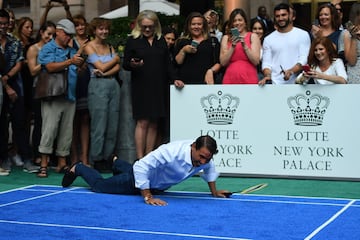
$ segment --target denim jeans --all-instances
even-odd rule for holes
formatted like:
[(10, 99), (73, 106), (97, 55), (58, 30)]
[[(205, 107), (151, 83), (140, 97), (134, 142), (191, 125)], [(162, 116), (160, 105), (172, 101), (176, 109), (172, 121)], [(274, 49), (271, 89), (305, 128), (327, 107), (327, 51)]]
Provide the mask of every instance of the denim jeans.
[(90, 162), (106, 160), (114, 153), (116, 144), (119, 120), (120, 98), (120, 88), (115, 78), (91, 78), (88, 88), (88, 106), (91, 119), (91, 125), (90, 136), (91, 140), (90, 145)]
[(92, 168), (86, 166), (82, 164), (77, 164), (75, 170), (75, 174), (82, 177), (90, 186), (92, 191), (100, 193), (121, 194), (127, 194), (132, 195), (139, 194), (140, 190), (135, 187), (135, 183), (132, 165), (126, 161), (117, 159), (114, 163), (113, 168), (114, 176), (107, 178), (103, 178), (99, 172)]

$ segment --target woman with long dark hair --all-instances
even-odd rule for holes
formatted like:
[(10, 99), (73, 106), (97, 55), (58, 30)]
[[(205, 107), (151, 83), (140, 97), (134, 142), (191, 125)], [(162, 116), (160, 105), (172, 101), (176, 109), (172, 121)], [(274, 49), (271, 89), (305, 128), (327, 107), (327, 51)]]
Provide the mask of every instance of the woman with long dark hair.
[(261, 44), (258, 35), (248, 30), (248, 22), (247, 17), (243, 9), (234, 9), (230, 15), (228, 25), (228, 31), (224, 36), (221, 42), (221, 46), (220, 59), (221, 65), (226, 66), (225, 74), (223, 80), (223, 84), (258, 84), (258, 79), (256, 66), (260, 63), (260, 54)]
[(216, 37), (211, 37), (206, 19), (203, 15), (197, 12), (192, 12), (187, 16), (185, 23), (183, 34), (177, 41), (175, 45), (175, 58), (178, 68), (179, 80), (174, 82), (175, 86), (180, 88), (187, 84), (214, 84), (214, 75), (220, 71), (219, 56), (219, 52), (220, 48), (219, 43)]

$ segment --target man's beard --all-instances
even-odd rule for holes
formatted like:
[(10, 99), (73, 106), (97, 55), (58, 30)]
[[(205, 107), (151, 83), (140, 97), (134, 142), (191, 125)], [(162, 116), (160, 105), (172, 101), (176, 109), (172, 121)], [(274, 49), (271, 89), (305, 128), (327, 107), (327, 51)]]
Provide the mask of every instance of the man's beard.
[(281, 29), (283, 29), (289, 26), (290, 22), (290, 19), (288, 19), (287, 21), (286, 19), (285, 25), (281, 26), (277, 23), (275, 24)]

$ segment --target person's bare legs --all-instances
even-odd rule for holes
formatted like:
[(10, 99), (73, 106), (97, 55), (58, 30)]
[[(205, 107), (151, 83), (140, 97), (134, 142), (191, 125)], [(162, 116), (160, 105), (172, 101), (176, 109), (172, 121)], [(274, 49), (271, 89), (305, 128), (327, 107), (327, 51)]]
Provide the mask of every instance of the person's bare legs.
[(135, 129), (135, 136), (136, 154), (138, 159), (141, 159), (145, 154), (146, 138), (149, 121), (147, 120), (137, 120), (137, 121)]
[(45, 154), (41, 154), (41, 159), (39, 172), (38, 172), (37, 176), (41, 178), (45, 178), (48, 177), (47, 168), (48, 168), (49, 156)]
[(64, 169), (66, 166), (66, 157), (64, 157), (58, 156), (58, 163), (55, 171), (59, 173), (64, 170)]
[[(80, 160), (83, 164), (89, 166), (89, 152), (90, 124), (90, 120), (89, 113), (87, 112), (77, 112), (74, 119), (73, 137), (72, 141), (71, 152), (71, 163), (73, 164), (79, 160), (78, 158), (80, 154)], [(78, 149), (79, 143), (81, 147), (81, 152), (79, 155)]]
[(147, 130), (146, 139), (145, 151), (145, 155), (154, 150), (154, 146), (155, 148), (158, 132), (157, 126), (158, 128), (158, 126), (156, 122), (149, 122)]

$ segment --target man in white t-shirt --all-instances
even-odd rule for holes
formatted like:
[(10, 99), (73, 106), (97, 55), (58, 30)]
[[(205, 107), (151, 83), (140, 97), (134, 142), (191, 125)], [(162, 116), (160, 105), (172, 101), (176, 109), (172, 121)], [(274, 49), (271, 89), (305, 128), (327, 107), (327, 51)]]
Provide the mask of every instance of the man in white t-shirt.
[(274, 7), (275, 27), (276, 30), (266, 37), (265, 37), (263, 45), (263, 50), (262, 69), (265, 77), (258, 83), (263, 86), (265, 83), (270, 81), (274, 84), (290, 84), (294, 83), (298, 73), (302, 71), (302, 65), (306, 64), (311, 42), (309, 34), (305, 31), (299, 28), (293, 26), (293, 22), (290, 15), (290, 6), (285, 3), (281, 3)]

